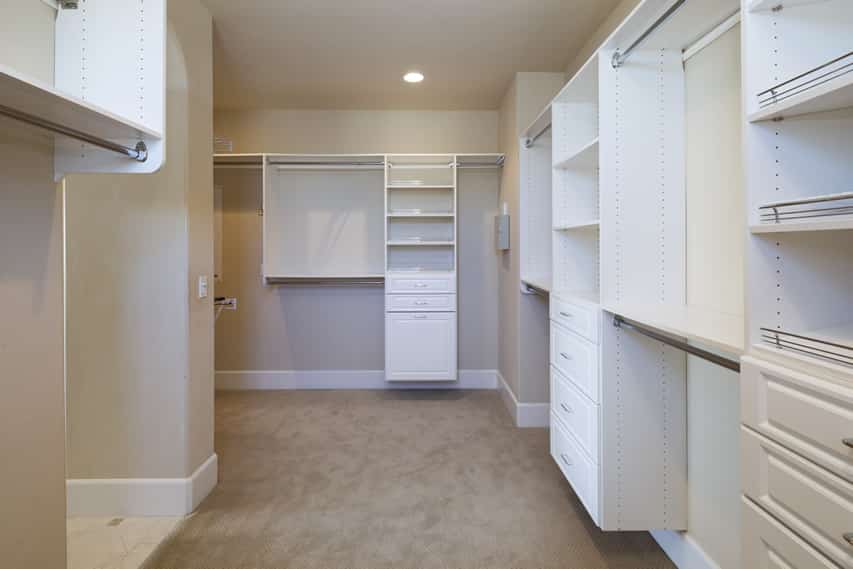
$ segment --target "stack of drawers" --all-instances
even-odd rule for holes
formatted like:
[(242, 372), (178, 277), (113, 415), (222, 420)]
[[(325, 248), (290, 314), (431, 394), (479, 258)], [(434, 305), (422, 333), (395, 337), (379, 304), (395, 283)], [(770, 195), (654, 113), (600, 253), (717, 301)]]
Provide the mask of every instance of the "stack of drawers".
[(743, 499), (743, 567), (782, 567), (799, 569), (853, 567), (853, 384), (816, 377), (746, 356), (743, 360), (741, 402), (742, 431), (741, 460)]
[(599, 363), (600, 356), (599, 337), (600, 316), (598, 308), (585, 302), (552, 295), (550, 306), (551, 332), (550, 340), (551, 396), (550, 446), (552, 456), (595, 522), (599, 524), (599, 430), (600, 396)]

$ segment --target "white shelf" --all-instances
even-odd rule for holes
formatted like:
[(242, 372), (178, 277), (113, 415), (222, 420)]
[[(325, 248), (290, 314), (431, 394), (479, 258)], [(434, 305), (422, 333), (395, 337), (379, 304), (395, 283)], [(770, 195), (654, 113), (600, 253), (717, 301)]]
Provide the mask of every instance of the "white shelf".
[(561, 169), (593, 169), (598, 168), (599, 158), (599, 139), (597, 136), (594, 140), (586, 144), (565, 158), (557, 161), (554, 165), (554, 168)]
[(795, 95), (752, 113), (748, 117), (749, 122), (758, 122), (781, 118), (841, 109), (853, 106), (853, 73), (848, 73)]
[(450, 219), (455, 218), (455, 213), (393, 213), (389, 212), (387, 215), (388, 218), (440, 218), (438, 219), (446, 218)]
[(734, 315), (695, 306), (668, 306), (659, 304), (630, 305), (605, 303), (601, 307), (608, 312), (616, 314), (670, 334), (686, 338), (732, 354), (741, 355), (744, 351), (744, 316)]
[(753, 12), (770, 11), (778, 6), (785, 7), (789, 7), (797, 5), (810, 4), (822, 1), (820, 0), (751, 0), (748, 5), (748, 11)]
[(581, 290), (567, 291), (560, 290), (552, 292), (553, 296), (569, 301), (579, 302), (595, 308), (599, 308), (599, 295), (598, 291), (590, 290), (585, 291)]
[(389, 185), (386, 187), (390, 190), (420, 190), (424, 189), (443, 190), (452, 190), (456, 187), (452, 185), (429, 185), (425, 184), (421, 185), (406, 185), (397, 184), (393, 185)]
[(794, 221), (787, 222), (754, 224), (750, 225), (750, 232), (754, 234), (773, 233), (787, 233), (838, 230), (849, 230), (853, 229), (853, 216), (840, 217), (833, 219)]
[(403, 268), (395, 268), (389, 267), (387, 271), (388, 275), (397, 276), (407, 276), (416, 275), (425, 277), (432, 276), (442, 276), (440, 277), (449, 276), (455, 274), (455, 270), (451, 269), (441, 269), (419, 268), (415, 269)]
[(413, 246), (417, 247), (434, 246), (451, 246), (455, 245), (455, 241), (388, 241), (387, 244), (389, 246), (404, 246), (409, 247)]
[(143, 140), (161, 140), (162, 134), (136, 122), (128, 120), (116, 114), (64, 93), (46, 84), (18, 72), (6, 66), (0, 65), (0, 105), (16, 111), (37, 117), (96, 137), (112, 141)]
[(521, 277), (522, 282), (531, 286), (550, 293), (551, 287), (551, 283), (549, 278), (543, 277)]
[(575, 229), (580, 229), (597, 227), (600, 225), (600, 221), (596, 219), (597, 220), (592, 220), (559, 226), (555, 226), (553, 229), (556, 231), (567, 231)]

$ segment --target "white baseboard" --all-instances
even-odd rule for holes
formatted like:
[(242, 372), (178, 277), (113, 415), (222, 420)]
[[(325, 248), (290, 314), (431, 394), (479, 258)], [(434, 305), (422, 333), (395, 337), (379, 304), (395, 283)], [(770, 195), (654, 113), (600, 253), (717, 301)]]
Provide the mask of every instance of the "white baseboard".
[(218, 478), (218, 457), (213, 453), (189, 478), (157, 479), (67, 479), (67, 517), (135, 517), (158, 516), (184, 516), (195, 510), (202, 501), (216, 486)]
[(520, 403), (511, 389), (498, 370), (497, 375), (502, 399), (516, 426), (520, 428), (537, 428), (548, 427), (550, 422), (550, 403)]
[(496, 370), (459, 370), (457, 382), (386, 382), (384, 370), (292, 370), (270, 371), (250, 371), (217, 371), (215, 375), (216, 390), (320, 390), (341, 389), (364, 390), (399, 389), (498, 389), (498, 374)]
[(652, 530), (650, 533), (674, 564), (680, 569), (720, 569), (719, 565), (713, 561), (701, 547), (688, 533), (669, 530)]

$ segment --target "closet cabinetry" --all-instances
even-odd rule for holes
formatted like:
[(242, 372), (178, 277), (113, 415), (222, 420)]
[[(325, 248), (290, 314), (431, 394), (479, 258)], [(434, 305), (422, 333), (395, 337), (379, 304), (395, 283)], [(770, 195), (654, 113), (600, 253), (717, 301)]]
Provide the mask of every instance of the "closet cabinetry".
[(840, 0), (824, 0), (815, 2), (747, 0), (743, 4), (745, 140), (744, 144), (749, 232), (747, 238), (748, 356), (743, 359), (741, 394), (742, 444), (742, 485), (745, 522), (744, 567), (779, 557), (790, 567), (853, 567), (853, 293), (853, 194), (851, 190), (853, 143), (853, 4)]

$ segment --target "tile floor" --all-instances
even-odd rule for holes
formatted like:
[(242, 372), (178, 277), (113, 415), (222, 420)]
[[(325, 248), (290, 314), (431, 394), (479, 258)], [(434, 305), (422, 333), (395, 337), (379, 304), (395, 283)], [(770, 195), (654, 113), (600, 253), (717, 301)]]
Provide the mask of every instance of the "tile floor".
[(71, 518), (67, 520), (68, 569), (138, 569), (145, 560), (174, 529), (183, 518), (177, 517), (148, 517), (146, 518)]

